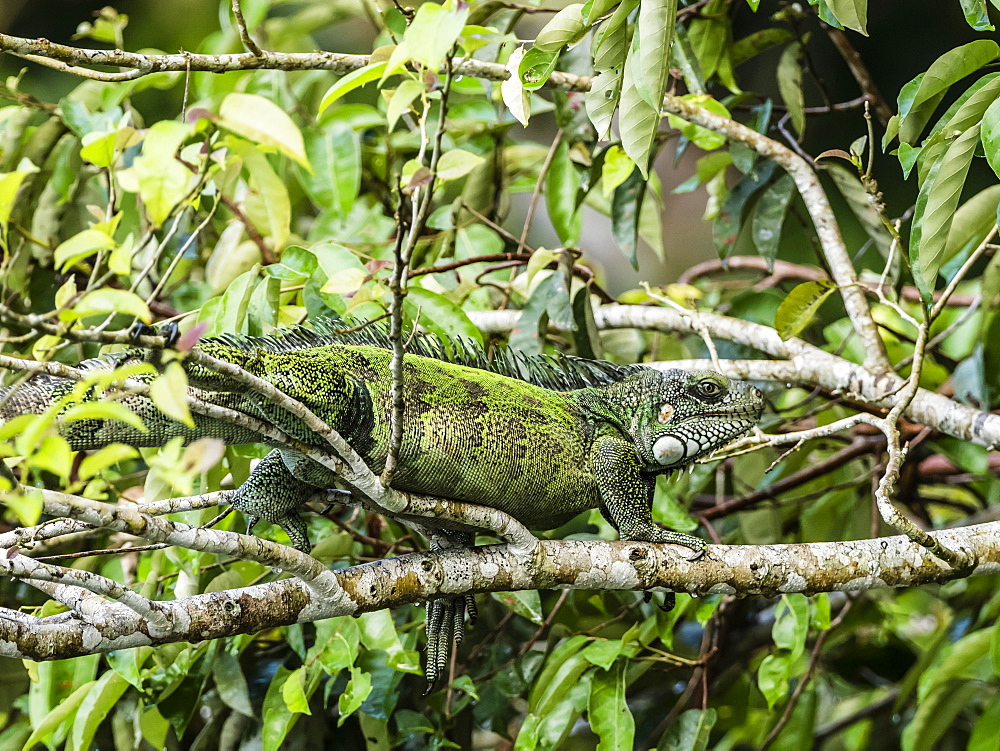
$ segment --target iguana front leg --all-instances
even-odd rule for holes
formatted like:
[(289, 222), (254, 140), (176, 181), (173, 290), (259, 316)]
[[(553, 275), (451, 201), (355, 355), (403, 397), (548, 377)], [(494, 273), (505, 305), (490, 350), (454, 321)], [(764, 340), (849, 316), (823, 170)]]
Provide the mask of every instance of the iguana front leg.
[(621, 539), (658, 543), (670, 543), (685, 546), (701, 554), (707, 545), (699, 538), (685, 534), (660, 528), (653, 521), (651, 515), (651, 503), (655, 480), (642, 474), (641, 467), (633, 445), (619, 436), (605, 435), (597, 438), (593, 446), (591, 458), (601, 498), (601, 512), (618, 531)]
[(309, 554), (311, 547), (307, 533), (307, 526), (296, 509), (317, 492), (319, 486), (305, 481), (294, 475), (281, 450), (273, 450), (257, 464), (247, 481), (237, 490), (232, 502), (233, 507), (249, 516), (247, 534), (251, 534), (252, 528), (261, 518), (282, 528), (289, 536), (292, 546)]
[[(453, 647), (457, 648), (464, 638), (466, 614), (470, 625), (474, 625), (478, 616), (478, 611), (473, 594), (465, 594), (442, 597), (428, 602), (425, 626), (426, 645), (425, 676), (427, 683), (425, 695), (431, 692), (440, 678), (446, 675)], [(450, 530), (446, 532), (439, 532), (431, 538), (431, 550), (436, 551), (457, 546), (472, 547), (475, 534)]]

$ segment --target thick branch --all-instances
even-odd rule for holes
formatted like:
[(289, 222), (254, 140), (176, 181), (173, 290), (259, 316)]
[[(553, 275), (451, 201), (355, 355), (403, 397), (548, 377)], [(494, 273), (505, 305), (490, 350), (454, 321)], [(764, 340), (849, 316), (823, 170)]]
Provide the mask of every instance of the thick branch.
[[(683, 315), (671, 309), (626, 305), (608, 305), (595, 309), (596, 324), (602, 328), (638, 328), (690, 334), (699, 334), (692, 319), (696, 317), (704, 323), (712, 337), (747, 345), (783, 362), (765, 361), (751, 367), (752, 361), (728, 361), (733, 368), (726, 373), (739, 378), (767, 378), (812, 387), (818, 386), (871, 406), (891, 408), (897, 403), (904, 380), (891, 372), (873, 373), (862, 366), (826, 352), (795, 337), (782, 341), (774, 329), (760, 324), (707, 313), (687, 313)], [(1000, 416), (977, 410), (925, 389), (918, 389), (903, 415), (909, 419), (955, 437), (988, 447), (1000, 446)], [(508, 332), (516, 323), (519, 311), (471, 312), (469, 317), (486, 333)], [(660, 367), (676, 367), (671, 363), (662, 363)]]
[[(0, 50), (22, 58), (46, 58), (71, 66), (110, 66), (129, 69), (134, 72), (128, 78), (159, 72), (180, 72), (193, 71), (219, 73), (248, 70), (283, 70), (287, 71), (328, 70), (342, 74), (364, 67), (370, 63), (370, 56), (345, 54), (321, 51), (305, 53), (283, 53), (264, 50), (260, 55), (249, 52), (244, 53), (211, 55), (184, 52), (171, 54), (143, 54), (117, 50), (84, 49), (55, 43), (45, 39), (30, 39), (0, 34)], [(498, 81), (506, 80), (510, 75), (503, 65), (457, 57), (454, 62), (454, 75), (469, 76)], [(556, 71), (547, 82), (549, 87), (572, 91), (588, 91), (592, 78)]]
[[(661, 587), (697, 594), (719, 593), (770, 596), (790, 592), (846, 591), (940, 583), (964, 576), (903, 536), (856, 541), (766, 546), (709, 546), (704, 557), (692, 562), (675, 554), (672, 546), (629, 542), (583, 541), (541, 541), (535, 556), (517, 555), (504, 545), (405, 555), (332, 572), (348, 597), (340, 600), (315, 596), (300, 580), (291, 579), (156, 604), (176, 629), (151, 638), (141, 618), (123, 606), (109, 603), (108, 619), (98, 626), (60, 617), (29, 622), (0, 619), (0, 655), (39, 660), (64, 658), (138, 646), (216, 638), (342, 615), (351, 615), (420, 602), (443, 595), (533, 589), (580, 589), (641, 590)], [(978, 563), (970, 575), (1000, 573), (1000, 521), (987, 524), (933, 533), (942, 543), (973, 557)]]
[(848, 314), (865, 347), (865, 367), (877, 374), (891, 370), (884, 346), (866, 300), (864, 290), (857, 285), (858, 277), (840, 231), (834, 214), (817, 174), (809, 164), (790, 149), (735, 121), (709, 112), (679, 97), (665, 96), (663, 109), (692, 123), (705, 127), (749, 148), (783, 167), (793, 179), (813, 222), (832, 276), (839, 287)]

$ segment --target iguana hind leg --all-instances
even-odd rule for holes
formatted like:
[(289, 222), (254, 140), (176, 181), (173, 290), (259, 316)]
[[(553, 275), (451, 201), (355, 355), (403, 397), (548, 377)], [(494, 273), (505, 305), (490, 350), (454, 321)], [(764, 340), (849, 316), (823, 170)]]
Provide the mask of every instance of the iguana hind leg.
[[(426, 695), (430, 693), (441, 678), (447, 674), (453, 647), (457, 648), (464, 638), (467, 616), (470, 626), (474, 625), (478, 616), (478, 611), (473, 594), (445, 596), (428, 602), (425, 629), (426, 638), (425, 677), (427, 681)], [(450, 530), (446, 532), (440, 532), (431, 540), (431, 550), (436, 551), (456, 546), (472, 547), (475, 536), (471, 533)]]

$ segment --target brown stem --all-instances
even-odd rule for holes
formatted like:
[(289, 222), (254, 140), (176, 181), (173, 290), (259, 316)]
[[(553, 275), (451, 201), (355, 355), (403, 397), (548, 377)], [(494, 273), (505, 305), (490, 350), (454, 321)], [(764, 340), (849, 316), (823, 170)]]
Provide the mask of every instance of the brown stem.
[(735, 498), (710, 507), (699, 513), (699, 517), (708, 520), (728, 515), (736, 511), (752, 507), (764, 501), (775, 498), (782, 493), (813, 480), (855, 458), (885, 445), (885, 438), (880, 434), (872, 436), (859, 436), (849, 445), (820, 462), (816, 463), (777, 481), (768, 488), (739, 498)]
[(857, 51), (853, 46), (847, 36), (842, 30), (822, 24), (832, 42), (846, 63), (866, 99), (870, 102), (875, 113), (883, 127), (887, 125), (893, 113), (880, 93), (872, 77)]

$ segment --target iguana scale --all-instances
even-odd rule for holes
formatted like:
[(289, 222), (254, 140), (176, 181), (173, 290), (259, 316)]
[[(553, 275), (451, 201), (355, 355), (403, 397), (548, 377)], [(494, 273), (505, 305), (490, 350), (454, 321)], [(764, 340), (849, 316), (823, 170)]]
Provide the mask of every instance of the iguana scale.
[[(687, 465), (749, 431), (762, 413), (763, 399), (756, 387), (709, 372), (692, 373), (563, 357), (523, 357), (509, 354), (490, 360), (475, 346), (417, 336), (404, 360), (404, 420), (398, 467), (391, 485), (403, 490), (499, 508), (532, 529), (553, 529), (584, 510), (599, 508), (623, 539), (678, 544), (700, 551), (705, 545), (699, 538), (663, 529), (651, 522), (650, 503), (656, 476)], [(391, 351), (383, 328), (373, 327), (345, 335), (334, 320), (257, 337), (229, 335), (201, 340), (197, 348), (262, 378), (301, 402), (346, 438), (374, 472), (381, 472), (387, 456), (392, 398)], [(336, 478), (328, 469), (296, 452), (280, 447), (263, 459), (233, 499), (236, 509), (282, 526), (296, 547), (309, 551), (305, 525), (296, 509), (318, 489), (335, 487)], [(117, 396), (146, 422), (146, 434), (116, 420), (79, 420), (59, 426), (73, 450), (96, 449), (113, 442), (157, 447), (176, 435), (187, 441), (210, 435), (231, 444), (268, 443), (256, 432), (198, 414), (193, 429), (165, 416), (144, 395)], [(322, 447), (324, 442), (295, 417), (231, 379), (187, 362), (188, 384), (199, 397), (264, 420), (306, 444)], [(71, 381), (43, 376), (1, 395), (0, 419), (41, 412), (74, 387)], [(428, 678), (434, 681), (450, 645), (432, 642), (431, 628), (461, 631), (464, 608), (429, 613)], [(83, 368), (109, 368), (149, 355), (137, 350), (84, 362)], [(471, 543), (471, 535), (442, 531), (450, 542)]]

